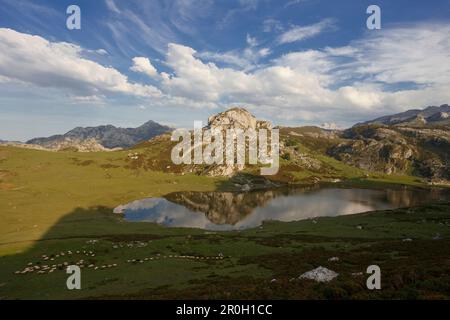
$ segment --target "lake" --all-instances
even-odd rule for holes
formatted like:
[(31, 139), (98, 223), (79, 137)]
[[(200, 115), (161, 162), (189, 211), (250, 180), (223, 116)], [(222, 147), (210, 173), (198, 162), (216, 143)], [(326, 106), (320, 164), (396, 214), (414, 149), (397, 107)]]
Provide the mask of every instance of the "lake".
[(320, 217), (346, 215), (378, 210), (392, 209), (423, 204), (434, 201), (448, 199), (448, 193), (438, 189), (427, 190), (407, 188), (381, 189), (330, 188), (310, 187), (308, 188), (288, 188), (238, 193), (234, 192), (182, 192), (172, 193), (162, 198), (147, 198), (139, 200), (117, 207), (114, 212), (123, 213), (126, 220), (133, 222), (151, 222), (170, 227), (180, 227), (199, 228), (209, 230), (240, 230), (260, 226), (263, 221), (274, 220), (287, 222)]

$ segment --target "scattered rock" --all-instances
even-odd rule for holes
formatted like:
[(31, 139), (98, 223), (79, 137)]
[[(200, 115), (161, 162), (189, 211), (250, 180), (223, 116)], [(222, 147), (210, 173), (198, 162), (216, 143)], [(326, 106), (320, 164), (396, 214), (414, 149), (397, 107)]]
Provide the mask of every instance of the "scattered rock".
[(124, 205), (121, 205), (117, 206), (117, 207), (113, 209), (113, 213), (118, 214), (122, 214), (126, 208)]
[(431, 239), (436, 240), (441, 240), (442, 238), (441, 234), (440, 233), (436, 233), (436, 235)]
[(340, 258), (338, 257), (332, 257), (327, 260), (331, 262), (336, 262), (340, 261)]
[(299, 279), (308, 279), (313, 280), (317, 282), (328, 282), (332, 280), (338, 276), (339, 274), (329, 269), (319, 266), (319, 267), (310, 271), (306, 272), (301, 275), (300, 275)]

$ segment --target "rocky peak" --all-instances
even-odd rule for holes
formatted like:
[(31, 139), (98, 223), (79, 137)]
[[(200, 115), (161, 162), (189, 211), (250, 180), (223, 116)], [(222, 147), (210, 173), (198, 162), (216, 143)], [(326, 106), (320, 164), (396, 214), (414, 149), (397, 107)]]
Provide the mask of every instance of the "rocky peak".
[(272, 127), (270, 123), (271, 122), (259, 120), (244, 108), (235, 107), (220, 113), (212, 116), (208, 118), (208, 124), (207, 128), (215, 128), (223, 130), (230, 129), (244, 129), (242, 130), (251, 129), (260, 129), (264, 128), (270, 130)]
[(425, 118), (422, 114), (420, 114), (414, 119), (420, 122), (425, 123), (427, 122)]
[[(207, 126), (202, 129), (207, 130), (213, 129), (221, 131), (225, 138), (226, 130), (236, 129), (240, 129), (244, 131), (250, 129), (256, 130), (263, 129), (272, 130), (272, 126), (270, 122), (266, 121), (258, 120), (250, 112), (243, 108), (236, 107), (209, 117)], [(232, 176), (245, 168), (245, 164), (238, 164), (218, 164), (210, 165), (206, 167), (202, 165), (195, 165), (185, 166), (183, 169), (184, 172), (195, 172), (206, 175), (213, 176)], [(249, 137), (249, 139), (258, 139), (254, 135), (253, 137)]]
[(77, 127), (62, 135), (56, 135), (45, 138), (37, 138), (27, 141), (28, 144), (37, 144), (47, 148), (53, 148), (53, 145), (62, 145), (75, 143), (76, 144), (83, 144), (83, 141), (86, 140), (86, 148), (82, 148), (89, 150), (92, 146), (96, 151), (99, 147), (94, 147), (94, 140), (103, 147), (107, 149), (122, 148), (128, 148), (159, 135), (172, 130), (170, 127), (164, 126), (152, 121), (149, 121), (139, 127), (135, 128), (119, 128), (112, 125), (105, 125), (94, 127)]

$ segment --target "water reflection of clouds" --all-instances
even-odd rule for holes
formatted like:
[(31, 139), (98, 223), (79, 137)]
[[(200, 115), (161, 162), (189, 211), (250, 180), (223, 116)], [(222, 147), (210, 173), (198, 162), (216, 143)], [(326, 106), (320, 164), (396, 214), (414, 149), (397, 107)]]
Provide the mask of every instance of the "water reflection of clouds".
[[(255, 207), (251, 214), (243, 215), (243, 219), (234, 224), (216, 224), (210, 221), (205, 213), (191, 210), (184, 206), (170, 201), (164, 198), (149, 198), (135, 201), (123, 206), (125, 217), (128, 221), (139, 221), (152, 222), (171, 227), (179, 227), (198, 228), (210, 230), (236, 230), (254, 227), (261, 225), (263, 221), (274, 220), (287, 222), (319, 217), (345, 215), (377, 210), (392, 209), (407, 201), (399, 201), (398, 199), (408, 198), (410, 202), (419, 199), (423, 202), (435, 198), (431, 192), (427, 195), (423, 192), (414, 192), (403, 190), (379, 190), (357, 189), (328, 188), (304, 192), (294, 192), (290, 194), (281, 193), (267, 202), (252, 202)], [(254, 200), (251, 194), (247, 193), (234, 198), (244, 202), (246, 196)], [(237, 203), (237, 208), (242, 208), (245, 203)], [(207, 201), (213, 199), (205, 199), (205, 205)], [(226, 210), (222, 214), (230, 213)]]
[[(260, 225), (263, 221), (274, 220), (287, 222), (327, 216), (347, 215), (381, 209), (387, 209), (391, 207), (389, 204), (384, 204), (378, 200), (383, 196), (383, 191), (365, 190), (355, 190), (355, 191), (343, 189), (325, 189), (321, 190), (280, 197), (274, 199), (264, 207), (256, 208), (252, 214), (235, 226), (246, 228)], [(376, 201), (371, 199), (377, 199)]]
[[(153, 222), (166, 226), (173, 227), (198, 228), (210, 230), (229, 230), (234, 228), (229, 225), (216, 225), (209, 221), (203, 213), (192, 211), (180, 205), (171, 202), (163, 198), (146, 198), (148, 199), (138, 200), (124, 206), (125, 213), (125, 217), (128, 221)], [(136, 203), (140, 201), (142, 203)]]

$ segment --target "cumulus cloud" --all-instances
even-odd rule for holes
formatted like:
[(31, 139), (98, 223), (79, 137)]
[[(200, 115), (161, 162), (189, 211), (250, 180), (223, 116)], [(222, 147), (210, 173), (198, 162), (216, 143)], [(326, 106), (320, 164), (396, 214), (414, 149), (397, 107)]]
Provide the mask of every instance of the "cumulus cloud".
[(240, 103), (280, 105), (287, 107), (298, 106), (298, 98), (313, 104), (323, 101), (328, 94), (320, 83), (320, 78), (311, 73), (301, 73), (287, 66), (271, 66), (251, 72), (240, 71), (229, 68), (220, 68), (212, 63), (206, 63), (195, 57), (195, 49), (176, 44), (170, 44), (167, 55), (166, 64), (174, 71), (172, 76), (165, 77), (163, 81), (163, 90), (174, 96), (182, 96), (194, 100), (200, 100), (212, 103), (219, 103), (223, 100), (231, 101)]
[(314, 37), (323, 32), (332, 29), (334, 26), (334, 20), (330, 19), (326, 19), (314, 24), (306, 26), (294, 26), (285, 32), (281, 34), (278, 38), (278, 43), (283, 44), (301, 41), (310, 38)]
[(156, 69), (151, 63), (149, 59), (144, 57), (135, 57), (132, 59), (133, 63), (133, 64), (130, 68), (130, 70), (135, 71), (133, 72), (143, 73), (151, 77), (155, 77), (159, 75)]
[[(131, 70), (158, 77), (157, 87), (130, 82), (125, 75), (111, 67), (106, 67), (82, 57), (82, 48), (72, 44), (50, 42), (40, 37), (23, 34), (9, 29), (0, 29), (0, 81), (13, 80), (17, 82), (30, 83), (40, 87), (53, 87), (69, 90), (80, 101), (88, 101), (118, 93), (144, 98), (147, 106), (191, 108), (223, 108), (233, 105), (241, 105), (264, 117), (317, 123), (334, 122), (343, 126), (374, 116), (434, 104), (448, 103), (450, 99), (450, 38), (450, 24), (422, 24), (384, 29), (381, 33), (368, 33), (363, 39), (351, 42), (345, 46), (292, 52), (276, 57), (262, 65), (252, 63), (252, 56), (266, 56), (271, 53), (269, 48), (249, 47), (241, 51), (231, 51), (223, 53), (197, 52), (193, 48), (175, 43), (169, 44), (162, 62), (167, 70), (159, 73), (147, 57), (134, 57)], [(219, 66), (214, 61), (227, 62), (228, 66)]]
[(366, 89), (363, 87), (359, 87), (346, 86), (339, 88), (337, 92), (344, 105), (348, 105), (357, 106), (360, 108), (369, 109), (380, 105), (382, 101), (382, 94), (376, 91), (377, 90)]
[(196, 52), (196, 56), (207, 61), (219, 62), (234, 66), (243, 69), (249, 67), (251, 63), (244, 57), (242, 53), (238, 51), (216, 52), (206, 51), (201, 52)]
[(389, 30), (355, 41), (344, 47), (327, 47), (321, 50), (307, 50), (288, 53), (272, 60), (269, 64), (250, 70), (238, 70), (226, 67), (221, 68), (213, 63), (200, 60), (208, 56), (199, 57), (194, 49), (176, 44), (169, 45), (166, 63), (173, 70), (173, 74), (165, 78), (162, 90), (176, 96), (186, 97), (195, 101), (203, 101), (214, 104), (239, 104), (268, 115), (289, 120), (328, 121), (336, 120), (343, 124), (382, 113), (401, 111), (408, 108), (448, 102), (450, 98), (450, 92), (445, 89), (450, 83), (450, 46), (448, 37), (450, 26), (422, 24)]
[(111, 67), (106, 67), (100, 64), (82, 57), (83, 49), (76, 45), (63, 42), (51, 42), (41, 37), (22, 33), (9, 29), (0, 28), (0, 75), (13, 80), (20, 81), (42, 87), (54, 87), (68, 90), (75, 96), (95, 96), (119, 93), (142, 97), (156, 97), (162, 93), (153, 86), (131, 83), (125, 75)]

